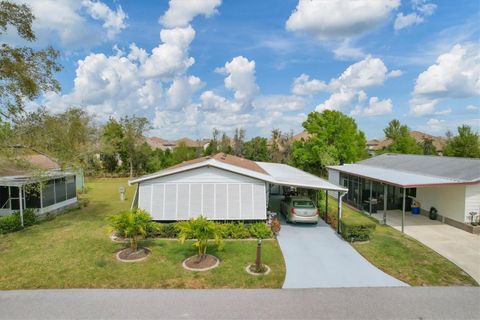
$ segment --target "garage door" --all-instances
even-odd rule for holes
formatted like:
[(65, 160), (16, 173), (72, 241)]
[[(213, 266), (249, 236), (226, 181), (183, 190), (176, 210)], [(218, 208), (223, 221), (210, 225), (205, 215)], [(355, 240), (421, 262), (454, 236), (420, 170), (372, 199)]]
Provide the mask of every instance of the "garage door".
[(151, 213), (154, 220), (185, 220), (202, 215), (210, 219), (221, 220), (253, 220), (266, 218), (266, 196), (264, 183), (158, 183), (149, 185), (140, 186), (142, 190), (139, 195), (139, 208), (145, 209)]

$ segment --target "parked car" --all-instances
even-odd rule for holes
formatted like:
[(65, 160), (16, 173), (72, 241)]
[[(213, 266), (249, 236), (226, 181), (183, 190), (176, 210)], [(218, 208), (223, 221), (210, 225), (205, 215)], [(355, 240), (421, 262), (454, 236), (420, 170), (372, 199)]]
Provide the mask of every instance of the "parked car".
[(280, 211), (286, 217), (287, 222), (300, 223), (318, 223), (319, 215), (318, 210), (313, 201), (306, 197), (287, 197), (281, 202), (281, 206)]

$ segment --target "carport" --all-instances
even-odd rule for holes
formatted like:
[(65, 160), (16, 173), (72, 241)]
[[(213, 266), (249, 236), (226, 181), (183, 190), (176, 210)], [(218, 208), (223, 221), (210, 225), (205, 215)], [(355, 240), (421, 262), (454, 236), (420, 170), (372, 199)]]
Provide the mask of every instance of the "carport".
[[(269, 201), (272, 195), (271, 190), (279, 186), (286, 187), (294, 187), (316, 191), (323, 190), (326, 192), (326, 208), (328, 208), (328, 193), (336, 193), (339, 200), (338, 203), (338, 221), (342, 215), (342, 198), (348, 190), (347, 188), (341, 187), (319, 177), (285, 164), (262, 162), (257, 162), (257, 164), (273, 178), (268, 186), (267, 191), (268, 194), (267, 201)], [(272, 198), (276, 198), (274, 194)]]

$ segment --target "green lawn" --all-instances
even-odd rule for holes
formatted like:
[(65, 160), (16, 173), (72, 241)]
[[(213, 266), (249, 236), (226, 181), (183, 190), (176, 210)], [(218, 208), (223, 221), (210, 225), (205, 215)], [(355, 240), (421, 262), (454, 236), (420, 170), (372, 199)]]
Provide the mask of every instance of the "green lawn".
[[(363, 256), (373, 264), (385, 272), (413, 286), (477, 286), (476, 281), (455, 264), (416, 240), (387, 225), (381, 225), (374, 219), (348, 206), (343, 205), (343, 217), (346, 217), (358, 220), (365, 219), (370, 219), (376, 223), (376, 228), (369, 242), (365, 243), (354, 243), (353, 247)], [(329, 214), (336, 214), (338, 204), (335, 199), (329, 198)]]
[(256, 241), (225, 241), (223, 250), (219, 251), (213, 246), (211, 252), (221, 259), (220, 266), (207, 272), (195, 273), (184, 270), (181, 266), (182, 261), (196, 252), (190, 241), (182, 245), (176, 240), (148, 240), (144, 243), (152, 250), (152, 254), (147, 260), (137, 263), (124, 263), (114, 260), (114, 253), (123, 246), (109, 241), (108, 222), (104, 219), (108, 215), (129, 208), (133, 194), (133, 188), (127, 187), (127, 200), (123, 202), (119, 201), (118, 186), (128, 186), (125, 179), (99, 179), (87, 181), (89, 190), (85, 196), (89, 201), (88, 206), (62, 215), (53, 220), (44, 222), (19, 232), (0, 236), (0, 289), (39, 288), (278, 288), (282, 286), (285, 275), (285, 267), (281, 251), (276, 240), (263, 241), (263, 261), (273, 269), (268, 276), (255, 277), (247, 274), (244, 270), (246, 264), (255, 260)]

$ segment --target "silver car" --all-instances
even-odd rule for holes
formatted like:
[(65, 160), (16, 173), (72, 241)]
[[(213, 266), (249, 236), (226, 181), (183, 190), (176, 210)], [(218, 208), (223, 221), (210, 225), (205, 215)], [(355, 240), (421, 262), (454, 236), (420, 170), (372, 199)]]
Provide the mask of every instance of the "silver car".
[(280, 211), (286, 218), (287, 222), (300, 223), (318, 223), (319, 215), (318, 210), (313, 201), (308, 198), (304, 197), (286, 197), (281, 203)]

